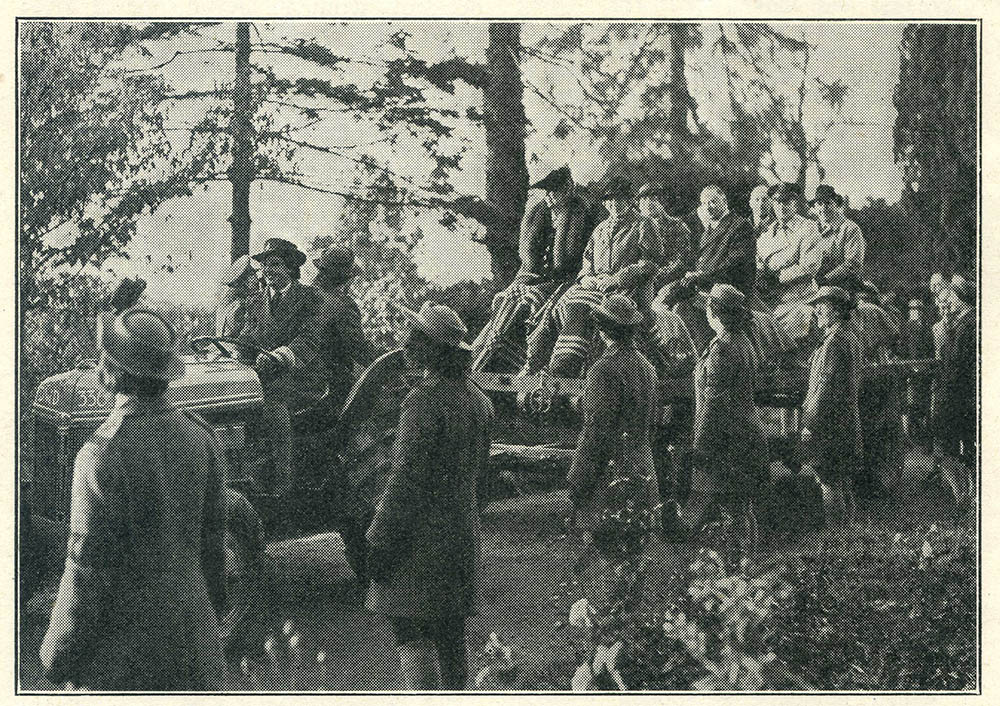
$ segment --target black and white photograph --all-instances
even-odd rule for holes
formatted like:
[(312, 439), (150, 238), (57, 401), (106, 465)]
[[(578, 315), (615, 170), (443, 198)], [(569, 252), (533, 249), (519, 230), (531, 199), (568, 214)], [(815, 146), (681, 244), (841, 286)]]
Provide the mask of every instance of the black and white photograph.
[(981, 425), (982, 18), (638, 18), (590, 16), (555, 18), (12, 17), (14, 108), (12, 220), (14, 360), (12, 593), (13, 693), (470, 693), (983, 694)]

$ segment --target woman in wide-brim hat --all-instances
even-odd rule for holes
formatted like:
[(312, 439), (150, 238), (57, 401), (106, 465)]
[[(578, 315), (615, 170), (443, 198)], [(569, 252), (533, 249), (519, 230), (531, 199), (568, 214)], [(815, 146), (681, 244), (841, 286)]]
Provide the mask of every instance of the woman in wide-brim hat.
[(391, 619), (399, 652), (404, 686), (408, 689), (464, 689), (467, 675), (465, 635), (465, 618), (476, 611), (480, 548), (479, 499), (485, 489), (479, 486), (487, 468), (494, 411), (489, 399), (467, 379), (471, 347), (464, 341), (468, 331), (457, 314), (449, 307), (428, 302), (418, 311), (396, 306), (412, 325), (404, 349), (407, 359), (425, 375), (403, 401), (393, 452), (392, 469), (366, 535), (370, 546), (367, 566), (373, 582), (365, 603), (370, 610)]
[[(632, 541), (662, 527), (659, 487), (652, 451), (652, 444), (658, 409), (658, 388), (655, 368), (636, 346), (634, 334), (645, 321), (634, 301), (624, 294), (615, 293), (591, 310), (605, 347), (603, 355), (590, 366), (581, 400), (583, 425), (568, 478), (572, 492), (576, 527), (590, 532), (599, 549), (610, 556), (625, 550)], [(615, 492), (628, 488), (628, 501), (635, 509), (633, 521), (626, 526), (612, 519), (622, 500)]]
[(116, 396), (113, 410), (76, 455), (73, 475), (70, 525), (73, 539), (39, 657), (51, 682), (94, 691), (210, 691), (224, 687), (225, 668), (218, 618), (224, 607), (224, 506), (221, 492), (224, 461), (211, 428), (200, 418), (171, 404), (165, 395), (169, 382), (183, 376), (184, 364), (175, 351), (176, 335), (164, 318), (149, 309), (129, 309), (117, 315), (104, 315), (100, 324), (101, 380)]

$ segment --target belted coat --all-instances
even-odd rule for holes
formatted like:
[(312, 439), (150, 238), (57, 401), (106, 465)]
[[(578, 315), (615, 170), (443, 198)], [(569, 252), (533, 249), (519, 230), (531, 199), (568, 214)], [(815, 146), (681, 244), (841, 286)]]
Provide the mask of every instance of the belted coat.
[(224, 464), (211, 429), (198, 417), (169, 405), (162, 397), (140, 398), (120, 396), (109, 418), (78, 451), (73, 477), (68, 557), (40, 654), (47, 676), (58, 685), (69, 681), (88, 690), (214, 690), (223, 686), (225, 670), (217, 611), (221, 611), (225, 597), (223, 540), (225, 513), (221, 487)]
[(365, 602), (369, 610), (385, 616), (433, 619), (473, 614), (476, 601), (476, 579), (480, 550), (479, 512), (490, 451), (490, 437), (495, 415), (491, 401), (467, 379), (448, 379), (433, 375), (423, 381), (404, 398), (393, 453), (392, 470), (377, 503), (374, 518), (365, 535), (374, 550), (390, 552), (401, 558), (388, 577), (372, 582)]
[(745, 332), (726, 332), (715, 337), (701, 355), (696, 371), (695, 383), (696, 395), (693, 447), (700, 457), (708, 475), (717, 481), (720, 492), (732, 494), (748, 499), (762, 492), (766, 479), (768, 455), (761, 415), (754, 398), (758, 367), (752, 342)]
[(641, 497), (635, 499), (637, 507), (650, 511), (651, 526), (661, 526), (660, 497), (652, 450), (653, 436), (657, 419), (659, 395), (655, 368), (635, 345), (612, 344), (589, 369), (581, 402), (583, 425), (567, 479), (578, 501), (577, 524), (581, 529), (595, 529), (606, 506), (609, 486), (618, 478), (627, 477), (644, 479)]
[(807, 456), (816, 464), (821, 480), (828, 482), (842, 475), (849, 477), (862, 457), (863, 443), (858, 401), (860, 384), (861, 346), (851, 326), (838, 324), (826, 333), (824, 341), (811, 357), (808, 389), (802, 407), (802, 426), (811, 432), (811, 440), (806, 446)]

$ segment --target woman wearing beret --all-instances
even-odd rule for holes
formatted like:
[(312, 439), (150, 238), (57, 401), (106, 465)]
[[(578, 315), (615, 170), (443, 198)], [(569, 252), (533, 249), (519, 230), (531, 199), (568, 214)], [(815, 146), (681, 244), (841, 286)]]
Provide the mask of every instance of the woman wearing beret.
[(420, 690), (441, 689), (460, 690), (465, 687), (467, 668), (464, 619), (475, 611), (480, 538), (479, 511), (489, 454), (494, 411), (490, 400), (466, 377), (471, 348), (463, 341), (468, 330), (452, 309), (427, 302), (418, 313), (399, 306), (413, 327), (403, 350), (411, 363), (424, 371), (424, 379), (404, 398), (393, 454), (392, 469), (366, 535), (370, 546), (367, 566), (372, 582), (365, 605), (374, 612), (389, 617), (393, 624), (405, 688)]

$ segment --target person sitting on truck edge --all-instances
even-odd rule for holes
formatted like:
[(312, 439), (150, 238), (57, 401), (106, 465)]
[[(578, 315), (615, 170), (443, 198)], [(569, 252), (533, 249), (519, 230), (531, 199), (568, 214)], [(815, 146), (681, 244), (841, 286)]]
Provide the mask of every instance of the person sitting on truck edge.
[(200, 418), (169, 403), (164, 396), (170, 381), (184, 377), (185, 365), (176, 352), (177, 335), (158, 312), (129, 307), (119, 314), (102, 314), (98, 326), (100, 380), (116, 393), (115, 406), (106, 420), (77, 453), (73, 475), (69, 536), (66, 563), (40, 653), (46, 676), (55, 684), (88, 690), (127, 691), (200, 691), (222, 689), (226, 672), (219, 619), (225, 603), (224, 542), (225, 513), (222, 489), (225, 461), (211, 428)]
[[(641, 186), (636, 195), (640, 215), (642, 215), (641, 228), (654, 228), (659, 234), (663, 259), (663, 263), (652, 285), (674, 281), (693, 267), (693, 250), (691, 230), (683, 221), (668, 214), (663, 202), (667, 192), (665, 185), (655, 182), (647, 182)], [(652, 293), (656, 294), (657, 286)]]
[(653, 311), (669, 307), (684, 321), (699, 353), (703, 352), (714, 334), (708, 324), (705, 313), (706, 294), (715, 283), (728, 283), (747, 294), (753, 286), (755, 261), (755, 240), (752, 227), (747, 220), (730, 210), (727, 197), (718, 185), (709, 185), (702, 190), (698, 213), (704, 224), (704, 230), (698, 242), (696, 266), (679, 280), (660, 287), (653, 301)]
[(583, 262), (575, 284), (569, 288), (529, 337), (527, 370), (533, 373), (548, 363), (551, 374), (563, 377), (578, 377), (593, 337), (592, 307), (610, 293), (623, 292), (636, 296), (658, 270), (663, 259), (661, 238), (656, 229), (639, 217), (631, 203), (632, 187), (626, 180), (614, 177), (603, 191), (601, 197), (610, 215), (595, 229), (585, 250)]
[(818, 219), (819, 238), (813, 242), (804, 242), (800, 260), (804, 268), (818, 276), (822, 275), (836, 277), (849, 272), (861, 278), (863, 274), (866, 251), (866, 244), (859, 226), (845, 216), (846, 199), (830, 185), (822, 184), (817, 186), (814, 198), (810, 204)]
[(857, 476), (857, 467), (863, 459), (863, 438), (858, 404), (861, 360), (860, 345), (850, 323), (855, 298), (841, 287), (822, 286), (806, 303), (815, 308), (818, 325), (824, 336), (823, 344), (811, 356), (808, 387), (802, 407), (802, 436), (804, 461), (815, 473), (822, 485), (824, 510), (828, 520), (837, 523), (848, 520), (853, 509), (853, 494), (850, 481)]
[(801, 191), (797, 184), (783, 183), (772, 186), (769, 192), (775, 220), (757, 240), (756, 249), (757, 273), (756, 292), (764, 306), (771, 310), (779, 325), (794, 343), (806, 345), (810, 331), (811, 311), (803, 302), (815, 291), (813, 278), (820, 273), (817, 268), (807, 269), (806, 264), (816, 265), (803, 260), (803, 254), (814, 249), (820, 238), (817, 222), (800, 215)]
[(264, 406), (247, 420), (247, 434), (252, 476), (262, 491), (279, 496), (287, 494), (293, 487), (291, 460), (291, 421), (289, 405), (293, 397), (301, 391), (315, 393), (322, 377), (320, 357), (321, 339), (327, 324), (323, 316), (324, 299), (318, 289), (299, 283), (300, 268), (307, 258), (292, 242), (279, 238), (270, 238), (253, 259), (261, 263), (265, 287), (248, 298), (245, 325), (236, 337), (265, 350), (253, 359), (245, 358), (257, 370), (264, 392)]
[(544, 191), (544, 196), (528, 206), (521, 223), (519, 249), (521, 265), (511, 285), (493, 298), (491, 319), (473, 342), (473, 368), (480, 369), (491, 367), (505, 372), (521, 369), (525, 359), (526, 339), (571, 284), (580, 267), (585, 246), (596, 224), (594, 208), (590, 201), (574, 183), (570, 169), (565, 166), (551, 172), (530, 188)]

